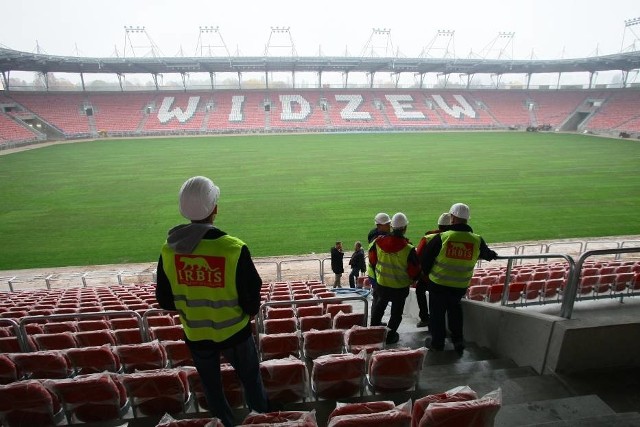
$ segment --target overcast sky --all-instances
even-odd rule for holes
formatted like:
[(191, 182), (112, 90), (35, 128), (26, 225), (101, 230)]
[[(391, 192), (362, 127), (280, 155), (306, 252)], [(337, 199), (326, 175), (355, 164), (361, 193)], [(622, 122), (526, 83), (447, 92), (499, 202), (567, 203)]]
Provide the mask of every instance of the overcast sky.
[[(123, 55), (126, 41), (124, 26), (144, 26), (147, 34), (165, 56), (175, 56), (182, 50), (184, 56), (196, 56), (200, 26), (216, 26), (231, 55), (260, 56), (264, 54), (273, 27), (287, 27), (299, 56), (332, 55), (360, 55), (367, 45), (379, 54), (385, 50), (397, 52), (406, 57), (416, 57), (431, 44), (431, 57), (443, 57), (446, 37), (433, 44), (438, 30), (454, 30), (455, 34), (449, 49), (458, 57), (468, 57), (471, 52), (493, 58), (504, 48), (503, 57), (546, 59), (581, 57), (617, 53), (633, 44), (640, 32), (640, 26), (625, 28), (625, 20), (640, 17), (640, 3), (636, 0), (581, 1), (553, 0), (476, 1), (464, 0), (435, 2), (426, 0), (385, 1), (373, 0), (363, 1), (333, 0), (311, 1), (117, 0), (102, 2), (87, 0), (21, 0), (2, 2), (2, 24), (0, 28), (0, 44), (13, 49), (31, 52), (36, 50), (36, 41), (45, 53), (57, 55), (104, 56)], [(271, 52), (283, 53), (289, 49), (288, 37), (274, 35), (271, 40)], [(145, 56), (146, 38), (132, 35), (135, 56)], [(221, 52), (219, 38), (209, 36), (204, 45), (216, 46), (216, 53)], [(513, 33), (512, 44), (506, 46), (506, 39), (497, 40), (498, 32)], [(378, 35), (372, 39), (373, 28), (390, 30), (389, 37)], [(131, 56), (131, 44), (127, 43), (127, 56)]]

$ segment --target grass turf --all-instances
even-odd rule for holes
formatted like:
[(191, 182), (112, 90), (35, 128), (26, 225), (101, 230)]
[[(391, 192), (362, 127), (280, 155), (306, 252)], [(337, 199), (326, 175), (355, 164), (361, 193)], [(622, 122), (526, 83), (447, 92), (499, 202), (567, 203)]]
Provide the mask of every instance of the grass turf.
[(222, 188), (216, 225), (246, 242), (254, 256), (327, 252), (335, 240), (342, 240), (349, 251), (356, 240), (365, 240), (376, 212), (404, 212), (409, 217), (408, 237), (415, 243), (425, 230), (434, 228), (437, 217), (454, 202), (466, 202), (471, 208), (471, 225), (490, 243), (523, 240), (590, 237), (640, 233), (640, 175), (638, 171), (640, 145), (637, 141), (599, 138), (581, 135), (542, 133), (395, 133), (387, 134), (283, 135), (105, 140), (52, 146), (0, 156), (1, 201), (0, 228), (4, 250), (0, 260), (0, 270), (54, 266), (103, 264), (155, 261), (168, 229), (182, 220), (177, 210), (177, 194), (182, 182), (192, 175), (207, 175)]

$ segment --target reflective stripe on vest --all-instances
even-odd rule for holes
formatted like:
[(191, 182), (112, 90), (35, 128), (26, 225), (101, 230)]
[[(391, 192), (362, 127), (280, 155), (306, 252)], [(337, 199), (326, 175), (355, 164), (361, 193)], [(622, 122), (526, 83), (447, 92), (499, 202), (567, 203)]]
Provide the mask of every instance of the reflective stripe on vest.
[(481, 238), (474, 233), (457, 231), (446, 231), (440, 234), (442, 239), (442, 247), (439, 253), (436, 257), (433, 266), (429, 275), (429, 279), (433, 282), (440, 285), (461, 288), (466, 288), (469, 284), (479, 255)]
[(236, 272), (239, 256), (244, 243), (239, 239), (226, 235), (213, 240), (203, 239), (191, 254), (177, 254), (165, 243), (162, 249), (163, 267), (170, 282), (176, 307), (187, 338), (192, 341), (211, 340), (218, 342), (226, 340), (245, 327), (249, 321), (249, 316), (245, 314), (239, 305), (236, 287)]
[(407, 262), (409, 254), (414, 247), (408, 243), (404, 248), (397, 252), (390, 253), (386, 252), (377, 245), (377, 262), (375, 267), (375, 271), (377, 282), (380, 285), (392, 288), (403, 288), (411, 285), (412, 281), (407, 272)]

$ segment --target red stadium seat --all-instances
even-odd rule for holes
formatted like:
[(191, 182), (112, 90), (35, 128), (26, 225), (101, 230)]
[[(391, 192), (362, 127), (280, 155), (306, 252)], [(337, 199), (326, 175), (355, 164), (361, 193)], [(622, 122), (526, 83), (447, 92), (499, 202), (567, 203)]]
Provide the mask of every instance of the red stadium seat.
[(116, 343), (115, 337), (113, 331), (109, 329), (103, 329), (101, 330), (96, 330), (80, 332), (77, 332), (74, 334), (79, 347), (86, 347), (106, 345), (115, 345)]
[(313, 360), (313, 365), (311, 377), (312, 390), (316, 399), (326, 399), (335, 400), (363, 394), (365, 373), (365, 351), (357, 355), (351, 353), (327, 355), (321, 356)]
[(490, 285), (482, 285), (478, 284), (473, 286), (468, 287), (466, 293), (466, 298), (471, 300), (480, 301), (485, 301), (487, 298), (490, 289)]
[(453, 402), (473, 400), (477, 399), (477, 393), (467, 386), (459, 386), (442, 393), (428, 395), (421, 398), (415, 399), (412, 410), (412, 416), (411, 427), (418, 427), (426, 409), (430, 404), (435, 403)]
[(479, 399), (454, 402), (431, 403), (426, 409), (417, 427), (447, 427), (470, 426), (489, 426), (494, 425), (494, 419), (502, 404), (501, 392), (498, 388), (498, 390), (491, 392)]
[(260, 371), (262, 379), (269, 401), (285, 404), (305, 400), (307, 396), (308, 384), (308, 377), (307, 368), (304, 362), (293, 357), (289, 357), (284, 359), (273, 359), (260, 362)]
[(191, 353), (185, 341), (183, 340), (165, 340), (160, 342), (163, 347), (164, 347), (170, 367), (194, 366)]
[(9, 356), (14, 362), (19, 372), (20, 372), (30, 379), (63, 378), (70, 377), (73, 373), (72, 365), (65, 353), (58, 351), (37, 351), (39, 352), (19, 353), (14, 353)]
[(316, 418), (314, 412), (302, 411), (278, 411), (280, 412), (262, 413), (253, 412), (246, 416), (241, 425), (251, 425), (263, 427), (272, 426), (294, 426), (317, 427)]
[(367, 320), (365, 317), (364, 313), (348, 313), (338, 312), (333, 319), (333, 328), (346, 330), (356, 325), (363, 326), (367, 326)]
[(108, 374), (91, 374), (89, 375), (80, 375), (70, 379), (60, 380), (49, 380), (44, 383), (47, 387), (55, 391), (73, 423), (82, 422), (87, 423), (111, 421), (123, 418), (129, 408), (129, 404), (124, 386), (120, 382), (116, 375)]
[(330, 329), (332, 326), (332, 317), (328, 312), (327, 314), (316, 316), (307, 316), (299, 318), (300, 328), (300, 332), (306, 332), (312, 330), (310, 329), (323, 330)]
[(371, 355), (368, 368), (368, 377), (369, 387), (373, 393), (403, 391), (413, 388), (417, 385), (419, 374), (422, 369), (427, 351), (425, 347), (416, 349), (400, 348), (374, 351)]
[(110, 346), (104, 346), (87, 347), (67, 350), (66, 354), (77, 374), (87, 374), (100, 373), (105, 371), (112, 372), (120, 372), (121, 366), (119, 359), (112, 351)]
[(262, 360), (285, 358), (289, 356), (300, 357), (300, 332), (290, 332), (292, 333), (270, 334), (260, 334), (258, 342), (260, 355)]
[(344, 340), (346, 351), (351, 353), (358, 354), (363, 350), (370, 353), (376, 350), (382, 350), (385, 346), (385, 342), (388, 329), (384, 326), (372, 326), (364, 327), (356, 325), (345, 331), (344, 336)]
[(153, 341), (139, 344), (121, 345), (113, 347), (113, 351), (119, 358), (125, 372), (132, 372), (146, 370), (154, 370), (167, 367), (167, 357), (164, 349), (158, 341)]
[(181, 369), (162, 369), (126, 374), (121, 375), (122, 381), (127, 391), (135, 418), (140, 414), (148, 416), (160, 416), (166, 413), (173, 414), (184, 413), (190, 405), (191, 399), (186, 372)]
[(161, 341), (168, 340), (176, 341), (179, 340), (184, 340), (184, 331), (181, 325), (171, 325), (169, 326), (163, 326), (151, 327), (150, 330), (151, 339), (156, 339)]
[(8, 355), (4, 353), (0, 353), (0, 384), (6, 384), (17, 381), (22, 378), (22, 374), (12, 359)]
[(62, 350), (70, 348), (78, 348), (78, 343), (73, 333), (69, 332), (62, 332), (60, 333), (46, 333), (33, 335), (32, 338), (38, 350)]
[(54, 426), (59, 423), (64, 419), (64, 412), (57, 396), (46, 388), (39, 380), (24, 380), (4, 385), (0, 385), (0, 417), (4, 426), (11, 427), (42, 426)]
[(297, 331), (298, 327), (297, 325), (297, 321), (295, 317), (291, 317), (284, 319), (265, 319), (263, 325), (265, 334), (274, 334), (291, 333)]
[(130, 329), (117, 329), (113, 331), (116, 342), (117, 345), (130, 344), (139, 344), (145, 341), (143, 337), (142, 329), (136, 328), (132, 328)]
[(322, 355), (342, 353), (344, 345), (344, 331), (339, 329), (317, 330), (312, 330), (302, 333), (303, 357), (307, 360), (311, 360)]

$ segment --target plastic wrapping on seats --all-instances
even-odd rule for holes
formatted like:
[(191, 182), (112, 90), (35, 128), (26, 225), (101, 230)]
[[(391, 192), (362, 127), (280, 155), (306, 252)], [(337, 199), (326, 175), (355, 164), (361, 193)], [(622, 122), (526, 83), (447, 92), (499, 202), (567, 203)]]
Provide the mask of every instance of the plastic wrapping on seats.
[(433, 403), (454, 402), (472, 400), (477, 399), (477, 393), (468, 386), (459, 386), (442, 393), (428, 395), (415, 400), (413, 404), (412, 415), (412, 427), (417, 427), (424, 414), (425, 411), (429, 405)]
[(397, 406), (393, 401), (372, 401), (370, 402), (344, 403), (340, 402), (336, 402), (336, 407), (330, 414), (328, 418), (329, 422), (334, 417), (344, 415), (367, 414), (381, 412), (393, 409)]
[(296, 358), (289, 356), (288, 358), (267, 360), (260, 363), (260, 372), (264, 386), (270, 401), (282, 403), (289, 403), (304, 400), (308, 394), (308, 383), (309, 385), (308, 372), (305, 363)]
[(472, 427), (492, 427), (496, 416), (502, 404), (502, 396), (501, 389), (499, 388), (478, 399), (456, 402), (433, 403), (428, 406), (418, 425), (420, 427), (455, 427), (459, 426)]
[(157, 427), (224, 427), (224, 424), (217, 418), (190, 418), (178, 420), (174, 419), (171, 415), (165, 414), (160, 420), (156, 426)]
[(328, 427), (375, 427), (379, 426), (390, 427), (410, 427), (411, 421), (411, 413), (412, 409), (411, 400), (392, 408), (384, 411), (369, 413), (365, 413), (347, 414), (335, 416), (329, 420)]
[(316, 427), (318, 426), (315, 414), (315, 409), (311, 411), (285, 411), (266, 413), (259, 413), (252, 411), (243, 421), (241, 425), (249, 425), (267, 427), (291, 427), (295, 426), (302, 427)]

